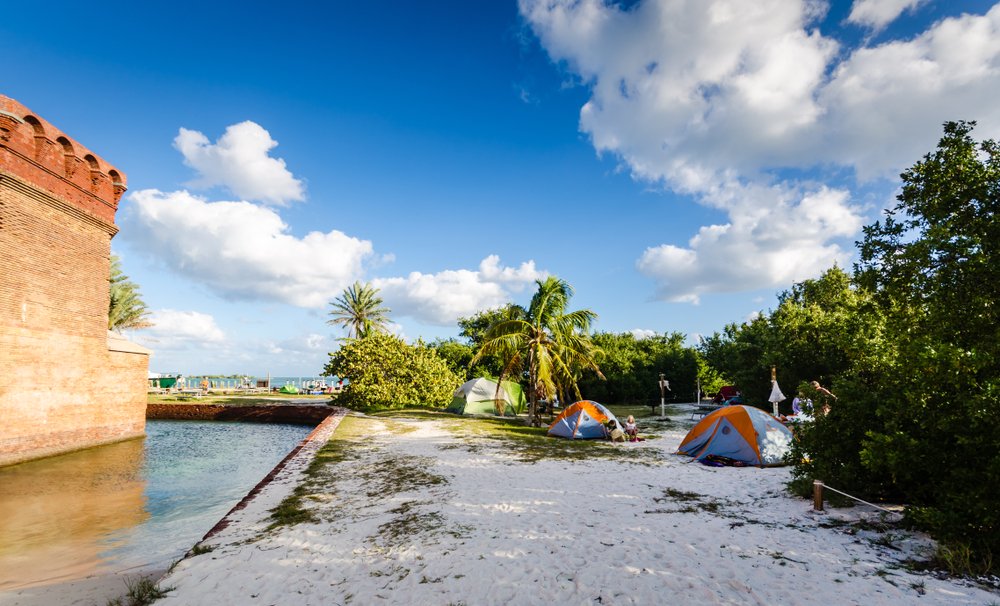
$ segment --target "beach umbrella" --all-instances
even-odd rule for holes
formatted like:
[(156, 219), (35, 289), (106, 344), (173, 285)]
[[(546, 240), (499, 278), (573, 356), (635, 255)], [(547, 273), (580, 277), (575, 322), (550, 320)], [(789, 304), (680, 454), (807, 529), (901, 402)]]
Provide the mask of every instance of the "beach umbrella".
[(786, 399), (786, 397), (782, 393), (776, 380), (772, 380), (772, 389), (771, 393), (769, 397), (769, 401), (773, 403), (774, 416), (778, 416), (778, 403)]

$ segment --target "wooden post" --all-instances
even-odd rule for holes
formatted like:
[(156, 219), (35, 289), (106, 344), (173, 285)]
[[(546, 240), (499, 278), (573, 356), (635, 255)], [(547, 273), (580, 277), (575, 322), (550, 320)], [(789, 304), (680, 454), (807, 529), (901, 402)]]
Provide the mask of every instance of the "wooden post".
[(814, 480), (814, 511), (823, 511), (823, 489), (824, 485), (821, 480)]
[(665, 420), (665, 388), (666, 384), (665, 379), (665, 375), (662, 373), (660, 373), (661, 403), (661, 416), (659, 420)]

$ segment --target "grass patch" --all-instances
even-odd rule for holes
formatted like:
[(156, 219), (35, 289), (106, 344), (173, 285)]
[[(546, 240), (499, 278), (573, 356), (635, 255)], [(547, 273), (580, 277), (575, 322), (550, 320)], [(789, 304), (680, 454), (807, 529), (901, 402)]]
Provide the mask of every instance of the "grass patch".
[(205, 554), (212, 552), (216, 548), (209, 546), (205, 546), (201, 544), (197, 544), (193, 546), (189, 553), (193, 556), (197, 556)]
[[(272, 522), (267, 531), (281, 526), (318, 522), (321, 510), (325, 515), (346, 515), (347, 511), (325, 512), (313, 503), (331, 501), (337, 492), (337, 485), (342, 479), (362, 488), (365, 501), (354, 507), (338, 509), (355, 510), (390, 499), (399, 494), (447, 484), (447, 478), (427, 471), (435, 464), (434, 459), (408, 457), (386, 454), (382, 458), (372, 457), (370, 461), (360, 464), (361, 460), (381, 448), (372, 437), (379, 429), (387, 429), (396, 435), (416, 430), (410, 424), (353, 416), (342, 419), (334, 435), (317, 453), (303, 473), (303, 481), (278, 506), (271, 510)], [(351, 464), (349, 468), (343, 468), (344, 463)]]
[(946, 570), (953, 576), (965, 576), (974, 578), (983, 575), (996, 574), (996, 565), (989, 550), (976, 551), (969, 543), (958, 541), (953, 542), (939, 542), (931, 562), (937, 567)]
[(390, 419), (394, 418), (417, 419), (431, 420), (442, 419), (459, 419), (464, 417), (454, 413), (447, 412), (443, 409), (429, 406), (422, 406), (420, 407), (410, 407), (399, 409), (395, 409), (368, 411), (363, 412), (368, 416), (378, 418)]
[(706, 497), (698, 493), (681, 491), (670, 488), (665, 488), (663, 497), (654, 497), (654, 501), (658, 503), (669, 500), (678, 501), (696, 501)]
[(657, 464), (663, 460), (665, 454), (657, 448), (627, 444), (613, 444), (604, 440), (569, 440), (561, 438), (547, 437), (547, 427), (537, 428), (524, 426), (521, 419), (497, 418), (466, 418), (446, 426), (461, 442), (466, 451), (475, 454), (489, 450), (499, 449), (512, 458), (512, 463), (535, 463), (542, 460), (581, 461), (604, 459), (647, 465)]
[(127, 590), (126, 594), (117, 598), (107, 600), (107, 606), (146, 606), (164, 597), (176, 588), (173, 587), (161, 588), (158, 583), (153, 581), (150, 577), (142, 577), (136, 580), (125, 578), (125, 583)]
[(317, 517), (310, 509), (306, 509), (303, 505), (303, 496), (300, 492), (301, 485), (293, 491), (293, 494), (288, 496), (281, 501), (278, 506), (270, 510), (270, 518), (274, 521), (268, 526), (267, 531), (282, 526), (288, 526), (303, 523), (314, 523), (318, 521)]
[[(717, 514), (722, 503), (707, 496), (692, 492), (687, 492), (665, 487), (663, 497), (653, 497), (654, 502), (659, 503), (687, 503), (679, 509), (660, 509), (645, 511), (646, 514), (676, 513), (698, 513), (703, 511), (708, 513)], [(703, 499), (709, 499), (704, 502)]]

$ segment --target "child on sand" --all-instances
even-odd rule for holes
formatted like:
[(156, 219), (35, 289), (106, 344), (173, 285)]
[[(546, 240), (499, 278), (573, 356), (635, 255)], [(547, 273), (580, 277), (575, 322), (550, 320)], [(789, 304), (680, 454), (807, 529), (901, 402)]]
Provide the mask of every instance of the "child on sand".
[(625, 435), (614, 420), (608, 419), (603, 423), (605, 428), (608, 439), (613, 442), (625, 442)]
[(625, 426), (625, 434), (629, 439), (633, 439), (637, 438), (637, 426), (633, 415), (629, 415), (626, 421)]

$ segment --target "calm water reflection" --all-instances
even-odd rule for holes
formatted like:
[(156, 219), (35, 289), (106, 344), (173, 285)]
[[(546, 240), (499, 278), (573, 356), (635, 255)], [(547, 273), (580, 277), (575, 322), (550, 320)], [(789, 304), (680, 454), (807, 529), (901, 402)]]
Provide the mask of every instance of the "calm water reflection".
[(147, 421), (145, 438), (0, 469), (0, 591), (44, 581), (78, 578), (97, 572), (111, 572), (138, 566), (166, 567), (196, 542), (311, 431), (310, 427), (266, 424), (184, 421)]

